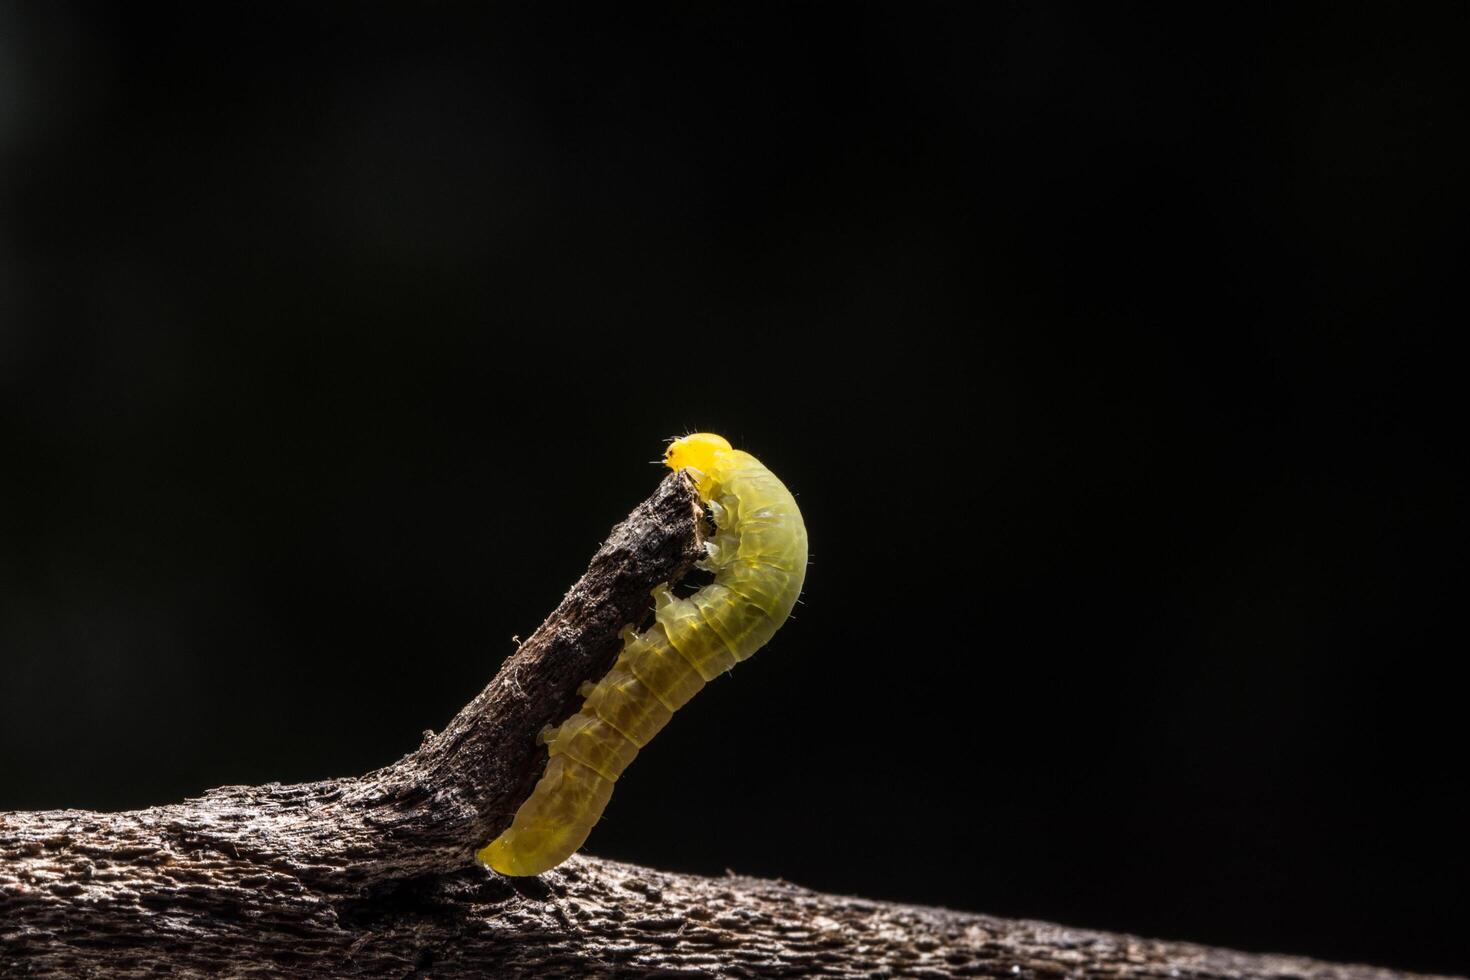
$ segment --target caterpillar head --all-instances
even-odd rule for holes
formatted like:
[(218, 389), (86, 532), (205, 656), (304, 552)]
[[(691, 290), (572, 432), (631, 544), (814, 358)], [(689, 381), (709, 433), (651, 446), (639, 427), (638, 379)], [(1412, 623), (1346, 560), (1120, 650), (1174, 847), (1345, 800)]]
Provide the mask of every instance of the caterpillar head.
[(692, 469), (698, 471), (701, 477), (698, 481), (702, 489), (714, 471), (713, 466), (715, 457), (718, 453), (731, 451), (732, 447), (723, 437), (712, 433), (695, 433), (673, 440), (667, 448), (664, 457), (665, 465), (674, 470)]

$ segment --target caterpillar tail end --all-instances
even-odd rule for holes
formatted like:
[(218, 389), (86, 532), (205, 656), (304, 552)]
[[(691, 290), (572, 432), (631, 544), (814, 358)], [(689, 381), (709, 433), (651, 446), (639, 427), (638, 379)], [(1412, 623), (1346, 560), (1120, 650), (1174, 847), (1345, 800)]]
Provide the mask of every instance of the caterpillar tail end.
[(479, 862), (502, 875), (514, 877), (533, 876), (550, 869), (534, 867), (526, 861), (524, 855), (517, 852), (508, 832), (498, 837), (475, 854)]

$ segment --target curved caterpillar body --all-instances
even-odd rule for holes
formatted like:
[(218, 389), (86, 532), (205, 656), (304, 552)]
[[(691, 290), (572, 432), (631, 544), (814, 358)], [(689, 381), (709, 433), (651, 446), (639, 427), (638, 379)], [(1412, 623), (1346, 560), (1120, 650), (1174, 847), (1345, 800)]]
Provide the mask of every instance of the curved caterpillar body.
[(700, 567), (714, 573), (714, 581), (687, 598), (675, 598), (665, 586), (655, 591), (655, 623), (641, 634), (625, 629), (623, 649), (609, 673), (594, 685), (585, 685), (582, 709), (547, 735), (550, 758), (544, 774), (505, 832), (477, 853), (480, 860), (504, 875), (535, 875), (559, 865), (583, 844), (608, 802), (616, 779), (677, 710), (707, 683), (763, 647), (788, 616), (802, 588), (807, 561), (807, 537), (801, 514), (790, 492), (763, 464), (716, 435), (701, 432), (672, 442), (664, 462), (674, 470), (689, 470), (718, 530)]

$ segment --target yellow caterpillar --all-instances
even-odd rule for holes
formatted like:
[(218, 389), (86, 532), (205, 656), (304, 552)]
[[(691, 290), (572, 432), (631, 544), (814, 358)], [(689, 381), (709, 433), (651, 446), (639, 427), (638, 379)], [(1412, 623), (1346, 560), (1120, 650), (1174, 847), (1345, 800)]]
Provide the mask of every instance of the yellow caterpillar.
[(544, 774), (505, 832), (476, 854), (481, 861), (504, 875), (535, 875), (559, 865), (583, 844), (608, 802), (616, 779), (678, 709), (708, 682), (755, 653), (786, 620), (802, 588), (807, 562), (807, 536), (800, 512), (787, 487), (753, 456), (734, 449), (720, 436), (701, 432), (674, 441), (665, 452), (665, 464), (675, 470), (689, 470), (718, 530), (700, 567), (714, 573), (714, 581), (687, 598), (675, 598), (666, 587), (655, 591), (655, 623), (645, 632), (624, 631), (625, 646), (609, 673), (594, 685), (584, 685), (585, 701), (579, 712), (546, 735), (550, 757)]

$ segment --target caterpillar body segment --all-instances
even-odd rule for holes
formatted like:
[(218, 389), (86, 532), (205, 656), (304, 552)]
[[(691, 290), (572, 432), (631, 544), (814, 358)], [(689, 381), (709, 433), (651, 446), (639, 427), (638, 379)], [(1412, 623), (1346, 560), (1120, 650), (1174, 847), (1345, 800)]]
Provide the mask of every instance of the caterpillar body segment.
[(646, 633), (637, 636), (628, 644), (620, 660), (626, 662), (626, 669), (645, 684), (652, 693), (671, 711), (679, 709), (702, 688), (706, 681), (671, 644), (661, 624), (657, 623)]
[(605, 809), (614, 783), (639, 752), (705, 684), (757, 652), (786, 620), (802, 588), (807, 561), (807, 537), (800, 512), (787, 487), (753, 456), (734, 449), (718, 435), (699, 433), (673, 441), (664, 458), (670, 468), (689, 472), (718, 529), (699, 567), (713, 573), (714, 581), (686, 598), (677, 598), (664, 587), (656, 591), (655, 623), (641, 633), (625, 630), (623, 649), (609, 672), (587, 691), (580, 711), (549, 733), (547, 769), (507, 830), (477, 853), (480, 860), (504, 875), (534, 875), (555, 867), (580, 848)]

